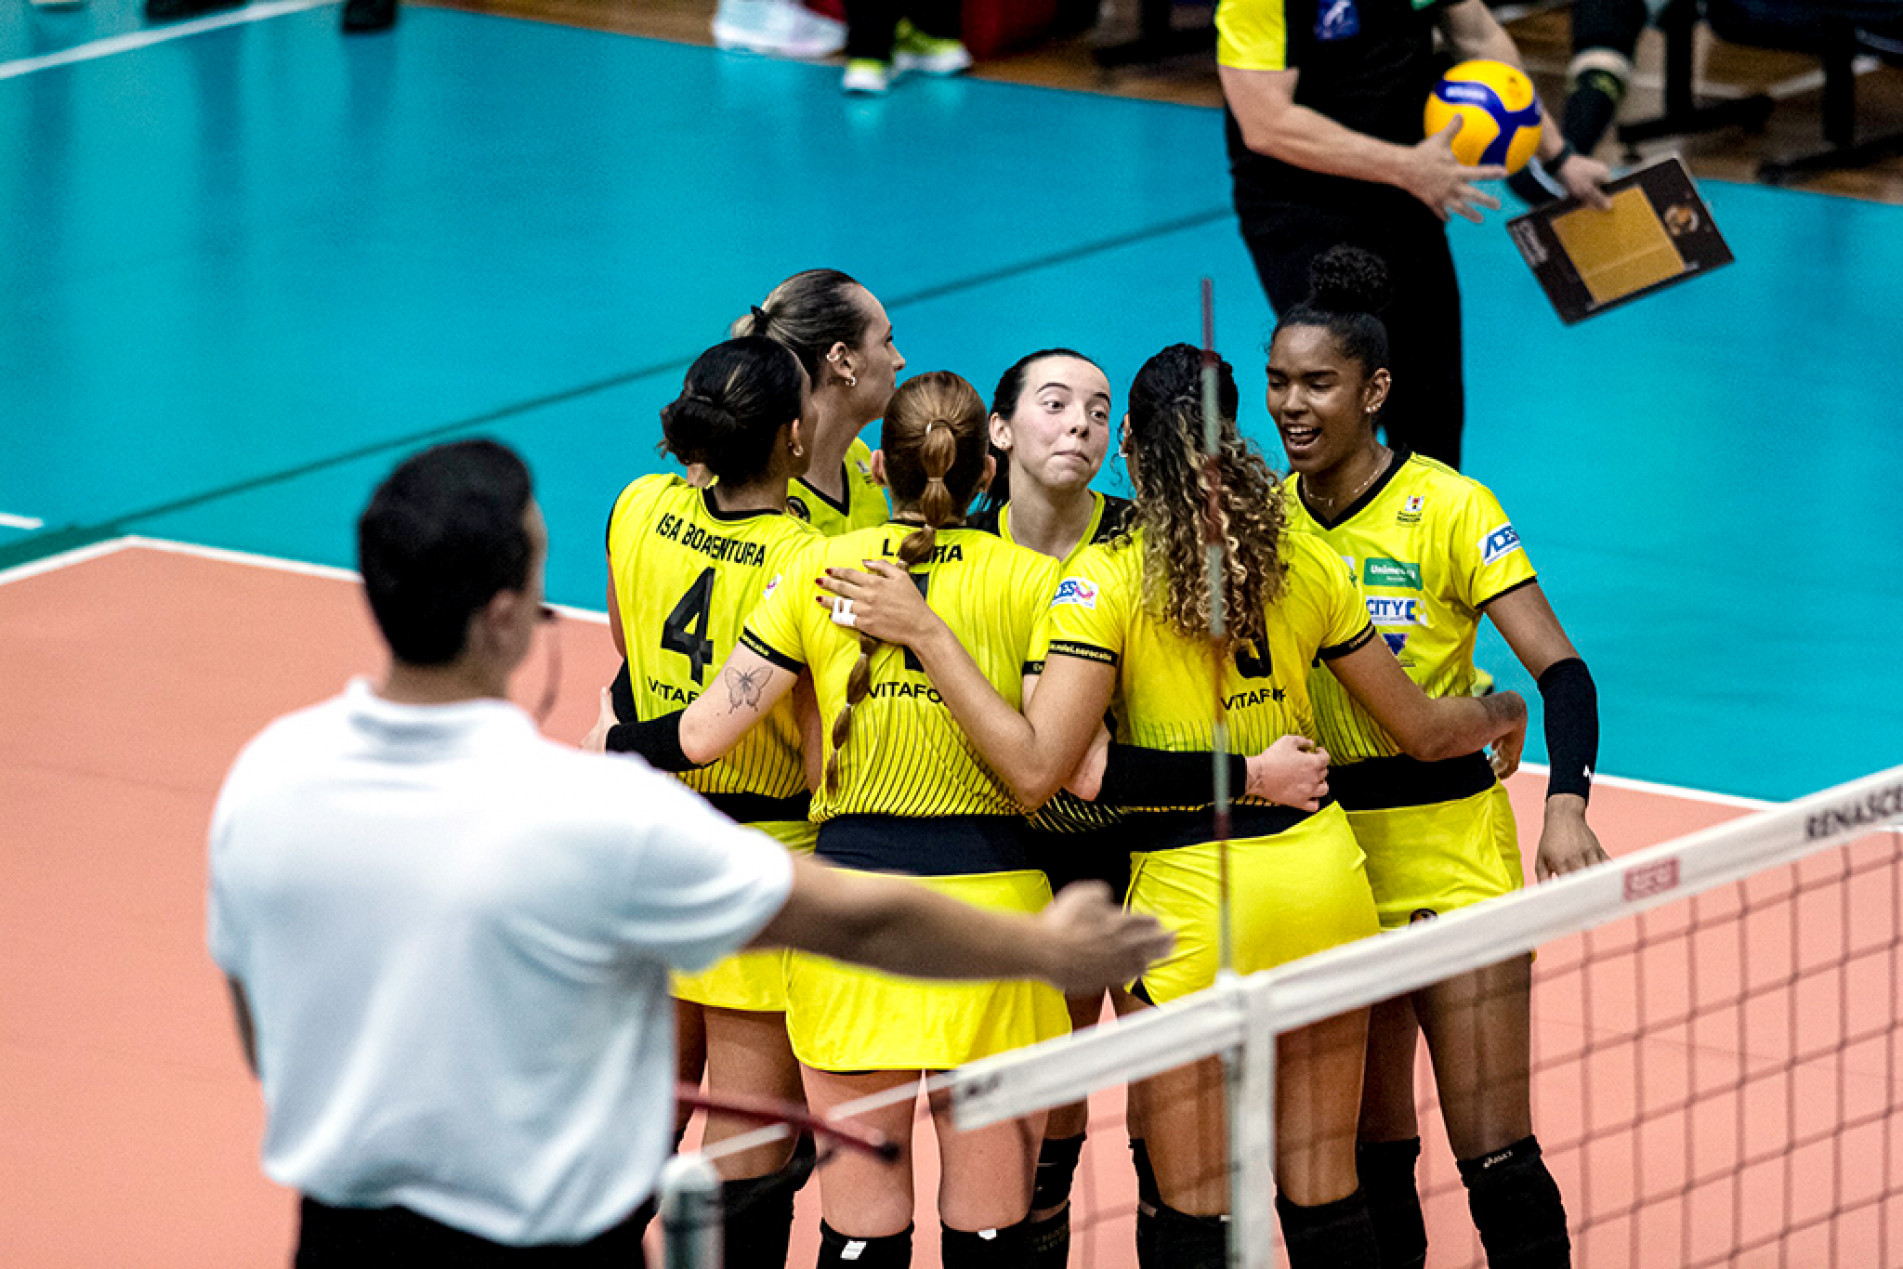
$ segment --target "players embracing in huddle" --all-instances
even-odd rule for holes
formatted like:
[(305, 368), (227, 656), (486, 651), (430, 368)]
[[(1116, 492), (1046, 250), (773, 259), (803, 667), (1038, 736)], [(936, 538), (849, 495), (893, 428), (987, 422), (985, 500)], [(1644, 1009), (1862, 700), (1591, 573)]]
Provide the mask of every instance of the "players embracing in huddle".
[[(842, 869), (908, 874), (981, 907), (1035, 911), (1072, 877), (1105, 880), (1176, 933), (1175, 951), (1112, 999), (1119, 1012), (1173, 1000), (1214, 982), (1219, 900), (1211, 819), (1212, 696), (1223, 693), (1235, 742), (1234, 966), (1245, 973), (1515, 889), (1522, 876), (1503, 786), (1523, 741), (1527, 708), (1515, 693), (1474, 695), (1474, 629), (1489, 614), (1541, 688), (1553, 774), (1538, 860), (1541, 877), (1604, 859), (1583, 817), (1597, 733), (1592, 681), (1543, 597), (1513, 529), (1489, 491), (1438, 463), (1380, 447), (1374, 433), (1392, 381), (1379, 309), (1380, 262), (1350, 249), (1322, 257), (1310, 301), (1285, 313), (1269, 349), (1270, 403), (1294, 472), (1284, 484), (1237, 429), (1238, 393), (1226, 363), (1220, 374), (1221, 493), (1212, 504), (1202, 456), (1202, 355), (1177, 344), (1144, 364), (1118, 433), (1136, 496), (1128, 505), (1091, 491), (1113, 432), (1108, 378), (1081, 353), (1044, 349), (1008, 370), (988, 412), (968, 382), (939, 370), (892, 387), (902, 365), (878, 301), (842, 273), (797, 274), (697, 362), (664, 418), (668, 450), (712, 484), (649, 475), (623, 492), (610, 525), (611, 620), (629, 669), (587, 745), (637, 752), (740, 820)], [(1276, 1203), (1291, 1266), (1422, 1266), (1426, 1245), (1414, 1183), (1413, 1036), (1425, 1032), (1475, 1221), (1493, 1265), (1569, 1264), (1564, 1208), (1530, 1129), (1526, 960), (1294, 1032), (1281, 1043)], [(712, 1088), (806, 1102), (821, 1113), (955, 1065), (1095, 1022), (1104, 1002), (1025, 983), (924, 983), (795, 955), (740, 958), (674, 987)], [(1069, 1186), (1086, 1123), (1080, 1106), (968, 1134), (939, 1117), (941, 1256), (946, 1267), (1066, 1264)], [(1130, 1117), (1139, 1184), (1138, 1261), (1147, 1267), (1222, 1265), (1226, 1240), (1220, 1081), (1193, 1067), (1133, 1086)], [(896, 1165), (842, 1158), (821, 1171), (822, 1266), (911, 1263), (910, 1149)], [(730, 1265), (783, 1265), (800, 1162), (782, 1145), (725, 1158)], [(1226, 637), (1214, 648), (1199, 534), (1213, 504), (1227, 541)], [(911, 1102), (874, 1112), (872, 1125), (910, 1145)], [(844, 430), (884, 419), (876, 454)], [(831, 324), (800, 310), (819, 296)]]

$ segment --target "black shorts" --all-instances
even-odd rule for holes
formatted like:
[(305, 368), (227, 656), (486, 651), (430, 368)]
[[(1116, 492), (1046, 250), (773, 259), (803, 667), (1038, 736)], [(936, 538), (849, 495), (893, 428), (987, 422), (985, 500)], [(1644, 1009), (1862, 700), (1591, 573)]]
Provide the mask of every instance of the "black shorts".
[(1115, 900), (1121, 903), (1127, 894), (1130, 876), (1130, 835), (1126, 826), (1120, 823), (1108, 827), (1076, 832), (1035, 832), (1030, 835), (1033, 863), (1047, 875), (1053, 895), (1076, 880), (1099, 880), (1108, 885)]
[(302, 1201), (294, 1269), (379, 1269), (429, 1265), (446, 1269), (640, 1269), (644, 1262), (641, 1237), (653, 1215), (652, 1200), (618, 1225), (584, 1243), (513, 1246), (497, 1243), (449, 1226), (402, 1207), (370, 1208), (335, 1207), (306, 1196)]

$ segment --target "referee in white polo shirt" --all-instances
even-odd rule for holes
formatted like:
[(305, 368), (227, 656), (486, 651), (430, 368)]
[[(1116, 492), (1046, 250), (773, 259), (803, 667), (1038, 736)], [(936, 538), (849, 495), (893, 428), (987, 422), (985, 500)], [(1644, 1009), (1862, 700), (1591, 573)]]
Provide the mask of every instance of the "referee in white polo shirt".
[(1121, 913), (1101, 888), (1073, 888), (1036, 918), (967, 908), (908, 882), (839, 875), (723, 818), (677, 782), (626, 759), (592, 756), (546, 741), (505, 693), (541, 618), (546, 532), (521, 460), (493, 441), (438, 446), (403, 463), (377, 491), (359, 523), (360, 562), (370, 605), (392, 655), (385, 678), (275, 722), (248, 745), (228, 776), (211, 826), (209, 920), (210, 951), (228, 977), (243, 1041), (266, 1100), (265, 1171), (303, 1195), (297, 1269), (337, 1265), (638, 1266), (641, 1209), (672, 1141), (674, 1071), (667, 970), (700, 968), (744, 946), (787, 945), (907, 975), (1043, 979), (1072, 991), (1132, 980), (1169, 942), (1153, 921)]

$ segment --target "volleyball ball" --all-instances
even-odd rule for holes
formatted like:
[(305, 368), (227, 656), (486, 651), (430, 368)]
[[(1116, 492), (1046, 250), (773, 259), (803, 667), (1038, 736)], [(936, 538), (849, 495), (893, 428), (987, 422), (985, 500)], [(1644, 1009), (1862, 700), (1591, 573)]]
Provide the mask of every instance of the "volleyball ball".
[(1435, 135), (1458, 117), (1463, 125), (1452, 139), (1453, 154), (1464, 166), (1504, 165), (1510, 174), (1525, 166), (1538, 149), (1541, 133), (1541, 110), (1533, 85), (1526, 73), (1503, 62), (1478, 58), (1455, 65), (1438, 81), (1425, 106), (1426, 135)]

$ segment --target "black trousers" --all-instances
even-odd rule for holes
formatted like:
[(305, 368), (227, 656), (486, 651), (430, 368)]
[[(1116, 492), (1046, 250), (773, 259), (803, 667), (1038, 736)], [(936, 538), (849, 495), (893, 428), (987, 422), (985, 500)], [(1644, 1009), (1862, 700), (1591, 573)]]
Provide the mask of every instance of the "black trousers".
[(1269, 301), (1280, 314), (1309, 297), (1309, 265), (1321, 253), (1340, 242), (1354, 244), (1385, 260), (1394, 297), (1382, 317), (1390, 338), (1393, 387), (1381, 419), (1389, 444), (1459, 467), (1464, 419), (1460, 293), (1444, 225), (1418, 200), (1383, 187), (1369, 187), (1369, 196), (1355, 207), (1237, 199), (1242, 232)]
[(652, 1214), (647, 1205), (627, 1220), (585, 1243), (516, 1247), (492, 1242), (400, 1207), (370, 1209), (334, 1207), (306, 1197), (302, 1200), (294, 1269), (411, 1269), (422, 1266), (439, 1269), (643, 1269), (641, 1236)]
[(844, 0), (848, 28), (846, 55), (849, 59), (891, 60), (896, 26), (901, 17), (910, 17), (919, 30), (935, 38), (958, 39), (962, 37), (962, 15), (959, 0), (881, 0)]

